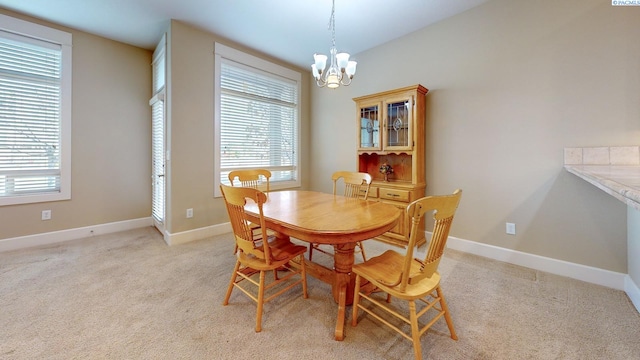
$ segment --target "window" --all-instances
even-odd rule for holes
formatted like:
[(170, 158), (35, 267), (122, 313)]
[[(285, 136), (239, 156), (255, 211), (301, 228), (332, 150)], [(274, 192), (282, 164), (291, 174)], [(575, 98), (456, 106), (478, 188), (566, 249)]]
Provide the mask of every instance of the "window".
[(13, 18), (0, 14), (0, 205), (7, 205), (70, 199), (71, 152), (71, 34)]
[(220, 44), (215, 45), (216, 80), (215, 167), (215, 195), (220, 196), (219, 183), (228, 184), (228, 173), (232, 170), (262, 168), (270, 170), (272, 174), (270, 181), (272, 190), (300, 186), (299, 161), (299, 102), (301, 77), (300, 73), (243, 53)]

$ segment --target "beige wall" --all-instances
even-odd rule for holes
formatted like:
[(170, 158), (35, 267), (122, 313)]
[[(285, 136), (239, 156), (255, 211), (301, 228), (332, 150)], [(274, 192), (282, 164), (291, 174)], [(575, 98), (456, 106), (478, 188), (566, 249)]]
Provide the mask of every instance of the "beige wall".
[[(311, 186), (312, 190), (331, 191), (326, 175), (337, 169), (355, 169), (355, 107), (351, 98), (388, 89), (419, 83), (431, 90), (427, 96), (427, 194), (448, 193), (459, 187), (465, 191), (451, 235), (464, 239), (619, 272), (627, 273), (626, 205), (563, 170), (563, 147), (635, 145), (640, 143), (640, 7), (612, 7), (610, 2), (597, 0), (539, 1), (494, 0), (479, 7), (366, 52), (355, 55), (359, 69), (351, 87), (334, 90), (312, 88)], [(516, 222), (517, 235), (505, 235), (505, 222)]]
[[(309, 143), (309, 75), (307, 71), (292, 66), (181, 22), (173, 20), (171, 24), (169, 40), (169, 74), (168, 119), (171, 133), (170, 190), (167, 215), (167, 230), (173, 234), (229, 222), (222, 198), (213, 198), (214, 154), (214, 45), (216, 41), (250, 54), (302, 72), (301, 137), (301, 168), (303, 187), (307, 187), (309, 155), (305, 144)], [(194, 208), (194, 218), (187, 219), (185, 215), (188, 208)]]
[[(73, 49), (72, 142), (72, 199), (67, 201), (5, 206), (0, 207), (0, 239), (9, 238), (146, 217), (150, 217), (150, 109), (148, 102), (151, 95), (151, 52), (96, 36), (66, 28), (0, 9), (0, 13), (73, 33)], [(41, 210), (52, 209), (52, 220), (41, 221)]]

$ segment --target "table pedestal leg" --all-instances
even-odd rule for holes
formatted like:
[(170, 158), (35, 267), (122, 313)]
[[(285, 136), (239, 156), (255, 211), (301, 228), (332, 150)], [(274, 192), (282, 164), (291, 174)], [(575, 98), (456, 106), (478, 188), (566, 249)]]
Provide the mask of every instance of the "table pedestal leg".
[(335, 333), (335, 339), (340, 341), (344, 339), (344, 327), (345, 321), (346, 305), (352, 303), (353, 299), (353, 286), (351, 276), (351, 272), (354, 261), (354, 253), (355, 243), (347, 243), (343, 244), (334, 245), (335, 254), (334, 259), (335, 281), (332, 290), (334, 298), (338, 303), (338, 310)]

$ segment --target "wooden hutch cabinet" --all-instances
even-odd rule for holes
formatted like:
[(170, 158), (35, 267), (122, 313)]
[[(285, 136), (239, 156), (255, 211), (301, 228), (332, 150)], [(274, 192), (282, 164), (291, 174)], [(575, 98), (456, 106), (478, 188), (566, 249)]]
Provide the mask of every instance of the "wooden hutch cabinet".
[[(425, 177), (425, 108), (427, 89), (420, 85), (412, 86), (355, 98), (358, 131), (357, 164), (358, 171), (369, 173), (373, 179), (369, 194), (369, 200), (377, 200), (397, 206), (404, 214), (395, 228), (376, 239), (399, 246), (406, 246), (408, 242), (410, 225), (405, 213), (407, 204), (425, 195), (426, 182)], [(393, 171), (386, 180), (380, 169), (383, 164), (390, 165)], [(424, 244), (424, 221), (420, 227), (419, 245)]]

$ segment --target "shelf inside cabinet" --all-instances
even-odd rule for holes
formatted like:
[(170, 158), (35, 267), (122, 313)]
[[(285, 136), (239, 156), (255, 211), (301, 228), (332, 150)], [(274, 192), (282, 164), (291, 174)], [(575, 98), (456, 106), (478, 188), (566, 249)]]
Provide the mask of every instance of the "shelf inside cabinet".
[(411, 183), (413, 170), (412, 163), (412, 155), (405, 153), (396, 154), (394, 153), (383, 154), (375, 153), (364, 153), (359, 155), (359, 160), (358, 171), (370, 173), (374, 181), (384, 181), (384, 174), (380, 173), (380, 166), (384, 164), (389, 164), (394, 171), (387, 177), (392, 181)]

